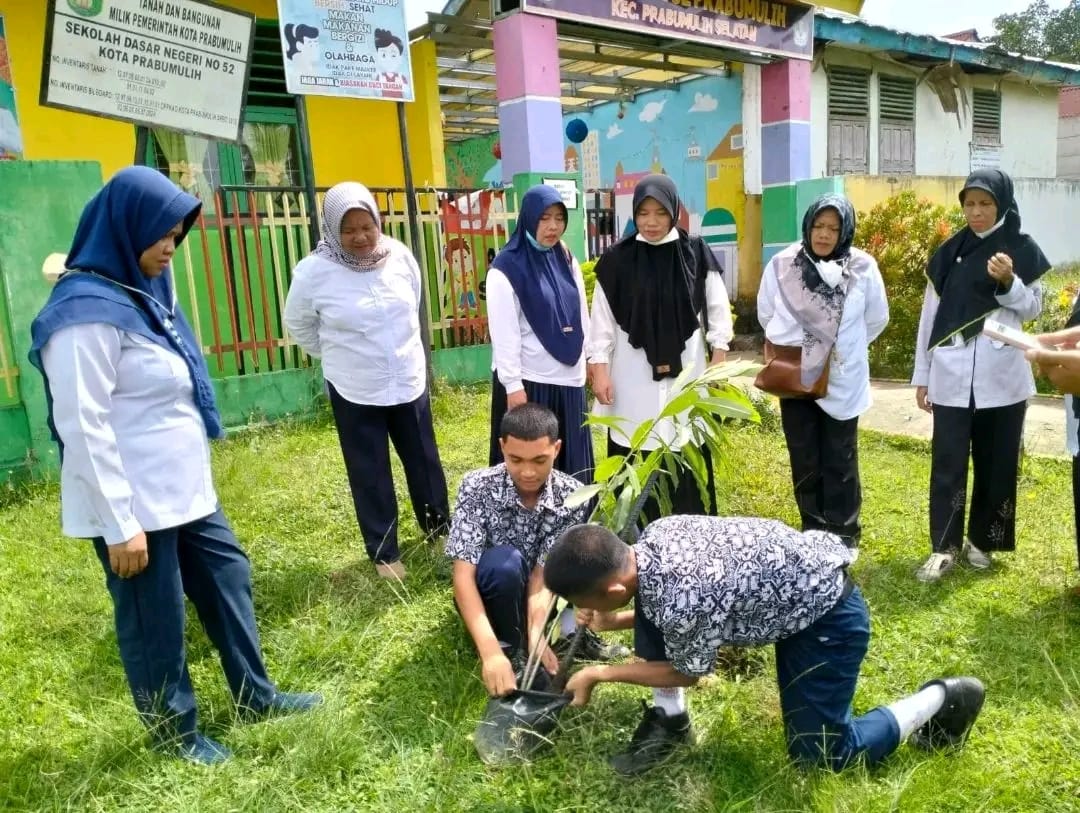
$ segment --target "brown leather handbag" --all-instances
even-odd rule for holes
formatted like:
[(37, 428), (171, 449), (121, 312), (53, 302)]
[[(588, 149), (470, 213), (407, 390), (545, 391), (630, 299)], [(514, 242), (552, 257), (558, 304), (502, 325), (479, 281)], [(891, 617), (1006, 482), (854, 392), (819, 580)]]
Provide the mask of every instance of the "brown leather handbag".
[(803, 386), (801, 378), (801, 362), (802, 348), (798, 346), (775, 345), (766, 339), (764, 346), (765, 365), (759, 372), (753, 384), (759, 389), (782, 398), (820, 399), (827, 393), (831, 354), (820, 377), (809, 387)]

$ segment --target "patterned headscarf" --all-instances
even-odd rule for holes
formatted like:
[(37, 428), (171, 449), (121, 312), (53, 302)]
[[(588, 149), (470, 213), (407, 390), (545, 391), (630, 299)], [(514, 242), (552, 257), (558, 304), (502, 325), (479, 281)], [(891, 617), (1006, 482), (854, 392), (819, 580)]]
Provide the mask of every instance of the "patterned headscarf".
[[(329, 189), (324, 197), (322, 210), (321, 239), (313, 253), (338, 264), (357, 271), (371, 271), (380, 267), (391, 254), (391, 245), (385, 234), (381, 233), (381, 218), (374, 197), (364, 185), (354, 182), (342, 182)], [(380, 231), (380, 235), (374, 249), (365, 257), (357, 257), (343, 247), (340, 236), (342, 223), (347, 213), (355, 209), (360, 209), (369, 213)]]

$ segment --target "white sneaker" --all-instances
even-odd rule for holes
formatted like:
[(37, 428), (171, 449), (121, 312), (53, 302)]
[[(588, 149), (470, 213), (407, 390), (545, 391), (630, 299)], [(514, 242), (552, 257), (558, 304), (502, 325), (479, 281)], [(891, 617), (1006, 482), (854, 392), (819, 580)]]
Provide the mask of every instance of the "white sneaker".
[(982, 551), (972, 544), (969, 540), (965, 540), (964, 551), (968, 562), (970, 566), (978, 570), (990, 569), (992, 562), (990, 553)]
[(947, 572), (953, 568), (955, 564), (955, 555), (952, 553), (939, 553), (935, 552), (929, 558), (916, 572), (916, 578), (922, 582), (937, 582)]

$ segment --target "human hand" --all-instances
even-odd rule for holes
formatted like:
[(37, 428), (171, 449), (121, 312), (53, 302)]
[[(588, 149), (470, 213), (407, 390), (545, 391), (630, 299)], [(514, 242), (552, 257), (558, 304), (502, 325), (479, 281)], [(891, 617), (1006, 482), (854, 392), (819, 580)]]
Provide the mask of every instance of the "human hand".
[(558, 658), (554, 651), (545, 641), (543, 645), (543, 650), (541, 654), (541, 662), (543, 667), (548, 673), (553, 675), (557, 673), (560, 666)]
[(614, 390), (613, 383), (607, 372), (598, 369), (593, 373), (592, 385), (593, 391), (599, 403), (605, 405), (609, 405), (613, 404), (614, 396)]
[(525, 390), (521, 389), (512, 393), (507, 393), (507, 411), (527, 402), (527, 395)]
[(603, 611), (578, 608), (575, 613), (577, 623), (588, 627), (595, 632), (615, 630), (620, 628), (617, 623), (617, 613), (610, 611)]
[(1047, 350), (1029, 350), (1026, 354), (1027, 359), (1038, 364), (1040, 370), (1054, 385), (1061, 392), (1073, 395), (1080, 395), (1080, 350), (1073, 349), (1067, 350), (1045, 349)]
[(925, 386), (917, 386), (915, 395), (918, 408), (928, 413), (932, 413), (933, 407), (932, 403), (928, 400), (928, 388)]
[(1047, 348), (1058, 348), (1066, 350), (1072, 350), (1077, 349), (1080, 344), (1080, 325), (1054, 332), (1035, 335), (1034, 338)]
[(138, 575), (148, 566), (148, 550), (145, 532), (141, 531), (122, 543), (107, 546), (111, 571), (120, 577), (125, 579)]
[(600, 678), (600, 667), (589, 666), (571, 676), (565, 687), (565, 692), (574, 695), (570, 705), (576, 707), (583, 707), (589, 703), (593, 691)]
[(1006, 254), (1000, 252), (993, 255), (988, 262), (987, 268), (989, 275), (1003, 287), (1007, 290), (1011, 287), (1014, 279), (1014, 275), (1012, 259)]
[(508, 695), (517, 688), (516, 680), (510, 660), (501, 652), (482, 659), (482, 667), (481, 676), (489, 695), (495, 697)]
[(726, 361), (727, 351), (722, 349), (714, 349), (712, 352), (711, 357), (708, 363), (710, 367), (724, 363)]

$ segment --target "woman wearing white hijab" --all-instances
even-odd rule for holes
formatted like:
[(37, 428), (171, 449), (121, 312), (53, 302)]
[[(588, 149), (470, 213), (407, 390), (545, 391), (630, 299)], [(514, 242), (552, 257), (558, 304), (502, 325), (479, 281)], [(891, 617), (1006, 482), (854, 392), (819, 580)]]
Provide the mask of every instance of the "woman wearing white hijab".
[(810, 206), (803, 219), (803, 239), (779, 253), (767, 264), (758, 293), (758, 319), (772, 345), (801, 347), (801, 370), (804, 383), (816, 381), (827, 370), (827, 392), (821, 399), (780, 397), (782, 423), (789, 453), (795, 495), (803, 531), (822, 530), (838, 534), (850, 548), (857, 548), (860, 539), (861, 486), (859, 477), (857, 439), (858, 417), (870, 407), (868, 347), (888, 325), (889, 313), (883, 281), (874, 257), (852, 246), (856, 223), (854, 208), (845, 197), (827, 194)]
[(323, 201), (322, 238), (314, 252), (296, 266), (284, 311), (289, 333), (308, 354), (321, 358), (357, 516), (367, 553), (382, 578), (401, 579), (405, 574), (398, 546), (398, 515), (389, 455), (390, 440), (401, 458), (414, 511), (421, 529), (428, 535), (443, 533), (449, 517), (447, 487), (436, 444), (426, 379), (426, 361), (420, 330), (421, 272), (407, 246), (382, 233), (379, 211), (369, 190), (359, 183), (346, 182), (329, 189)]

